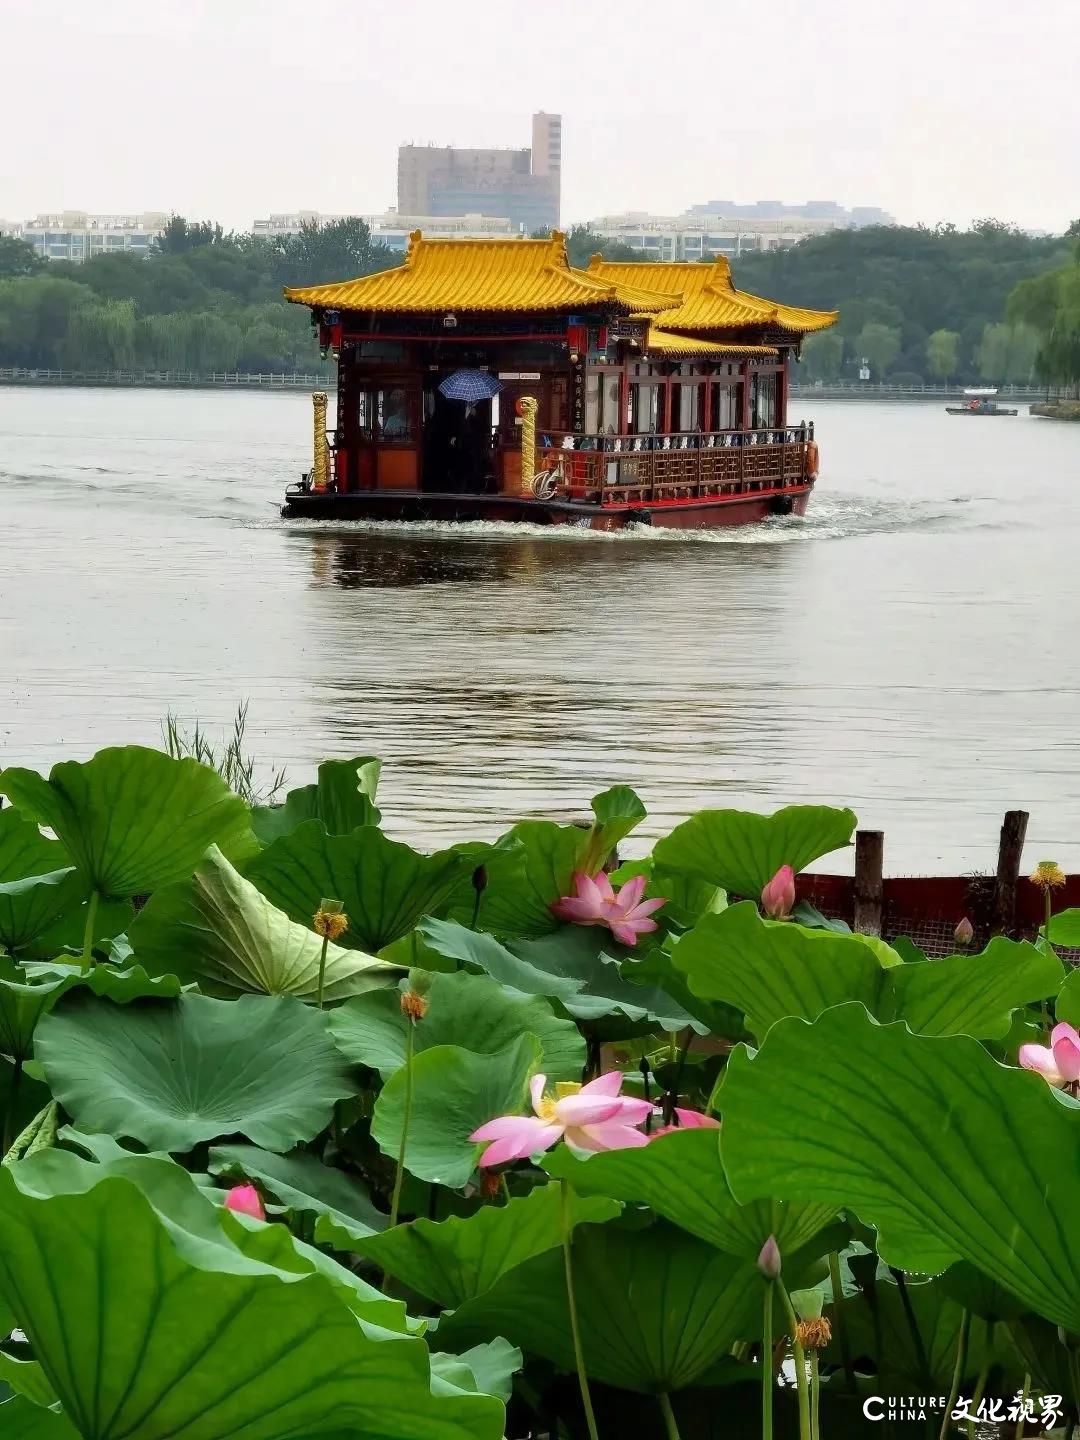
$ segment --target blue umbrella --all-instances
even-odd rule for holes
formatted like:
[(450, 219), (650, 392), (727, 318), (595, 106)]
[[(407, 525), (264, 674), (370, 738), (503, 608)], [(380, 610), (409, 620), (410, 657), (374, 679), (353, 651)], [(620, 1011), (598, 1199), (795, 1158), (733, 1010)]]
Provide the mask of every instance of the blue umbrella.
[(443, 379), (438, 388), (447, 399), (469, 403), (490, 399), (500, 391), (501, 385), (495, 377), (485, 371), (462, 369)]

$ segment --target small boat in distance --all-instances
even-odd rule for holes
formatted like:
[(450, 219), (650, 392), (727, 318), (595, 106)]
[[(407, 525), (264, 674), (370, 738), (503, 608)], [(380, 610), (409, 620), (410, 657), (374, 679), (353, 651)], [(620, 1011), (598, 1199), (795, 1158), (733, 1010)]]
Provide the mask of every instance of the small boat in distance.
[(596, 256), (585, 270), (570, 266), (561, 232), (544, 239), (427, 239), (415, 231), (401, 266), (350, 281), (286, 289), (286, 299), (309, 308), (322, 347), (337, 363), (336, 427), (326, 431), (327, 394), (315, 394), (313, 469), (285, 493), (284, 516), (338, 520), (447, 521), (499, 520), (615, 530), (631, 525), (695, 528), (734, 525), (805, 512), (819, 469), (813, 425), (788, 420), (789, 378), (805, 337), (833, 325), (838, 317), (737, 291), (725, 258), (705, 263), (609, 263)]
[(994, 399), (998, 392), (995, 388), (966, 388), (963, 393), (963, 404), (958, 406), (946, 406), (946, 413), (953, 415), (984, 416), (1017, 416), (1018, 410), (999, 406)]

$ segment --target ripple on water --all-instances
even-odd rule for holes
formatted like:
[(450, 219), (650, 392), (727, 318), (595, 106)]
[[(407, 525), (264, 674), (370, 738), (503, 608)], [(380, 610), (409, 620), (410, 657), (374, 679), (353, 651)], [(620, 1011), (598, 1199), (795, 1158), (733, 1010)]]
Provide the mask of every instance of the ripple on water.
[(620, 780), (638, 787), (649, 809), (648, 837), (700, 806), (850, 801), (866, 827), (885, 829), (890, 872), (992, 870), (1003, 810), (1029, 808), (1031, 848), (1080, 869), (1080, 753), (1075, 744), (1078, 695), (1067, 648), (1070, 616), (1080, 612), (1079, 426), (962, 427), (936, 409), (835, 403), (817, 410), (825, 468), (806, 515), (721, 531), (634, 530), (607, 535), (563, 526), (318, 524), (279, 518), (284, 487), (309, 465), (310, 413), (304, 397), (134, 392), (121, 395), (0, 391), (0, 491), (9, 502), (0, 532), (0, 763), (41, 767), (121, 741), (160, 742), (160, 718), (168, 708), (220, 735), (243, 697), (251, 700), (248, 736), (256, 759), (289, 767), (291, 784), (305, 784), (324, 755), (382, 754), (387, 829), (422, 845), (498, 832), (511, 817), (587, 809), (589, 796)]

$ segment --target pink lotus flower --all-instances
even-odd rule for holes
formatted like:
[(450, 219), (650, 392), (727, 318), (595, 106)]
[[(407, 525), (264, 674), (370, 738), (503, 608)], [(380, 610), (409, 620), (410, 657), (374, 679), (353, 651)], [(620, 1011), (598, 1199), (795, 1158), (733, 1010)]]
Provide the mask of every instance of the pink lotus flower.
[(224, 1202), (225, 1208), (237, 1213), (244, 1214), (264, 1222), (267, 1217), (258, 1192), (252, 1184), (245, 1184), (231, 1188), (226, 1195)]
[(673, 1122), (651, 1132), (649, 1137), (651, 1141), (667, 1134), (676, 1133), (680, 1130), (689, 1130), (702, 1128), (719, 1129), (721, 1124), (714, 1117), (692, 1109), (675, 1107), (673, 1114)]
[(472, 1142), (491, 1142), (481, 1157), (480, 1166), (489, 1167), (528, 1157), (549, 1149), (561, 1138), (577, 1153), (646, 1146), (650, 1138), (636, 1128), (651, 1114), (659, 1113), (649, 1101), (620, 1096), (622, 1074), (611, 1070), (583, 1086), (566, 1083), (557, 1085), (555, 1099), (545, 1094), (546, 1076), (537, 1074), (529, 1085), (534, 1116), (507, 1115), (486, 1122), (469, 1137)]
[(601, 871), (593, 878), (582, 872), (575, 872), (573, 879), (576, 894), (561, 898), (551, 905), (552, 912), (561, 920), (583, 925), (600, 925), (608, 927), (616, 939), (628, 947), (635, 946), (640, 935), (656, 931), (659, 925), (649, 917), (667, 902), (662, 898), (642, 900), (647, 878), (643, 875), (635, 877), (615, 892), (607, 875)]
[(761, 905), (765, 915), (773, 919), (784, 919), (789, 915), (795, 904), (795, 876), (791, 865), (784, 864), (764, 887), (761, 894)]
[(1019, 1048), (1018, 1057), (1021, 1066), (1039, 1073), (1053, 1086), (1062, 1086), (1080, 1081), (1080, 1034), (1072, 1025), (1062, 1022), (1053, 1027), (1050, 1047), (1027, 1043)]

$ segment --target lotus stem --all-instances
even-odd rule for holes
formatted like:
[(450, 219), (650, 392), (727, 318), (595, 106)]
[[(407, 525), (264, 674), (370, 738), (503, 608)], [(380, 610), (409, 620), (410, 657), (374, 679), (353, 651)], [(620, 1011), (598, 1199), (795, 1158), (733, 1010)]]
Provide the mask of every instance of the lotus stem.
[(667, 1440), (681, 1440), (680, 1434), (668, 1392), (661, 1391), (658, 1397), (664, 1420)]
[(847, 1330), (846, 1317), (843, 1301), (843, 1289), (839, 1258), (837, 1252), (831, 1252), (829, 1256), (829, 1266), (833, 1307), (836, 1320), (836, 1329), (847, 1386), (853, 1393), (855, 1389), (855, 1374)]
[(966, 1428), (969, 1440), (975, 1440), (976, 1434), (974, 1412), (976, 1412), (984, 1396), (992, 1363), (992, 1344), (994, 1328), (994, 1321), (987, 1321), (985, 1343), (986, 1357), (978, 1377), (971, 1403), (970, 1412), (966, 1421)]
[(1021, 1395), (1020, 1414), (1014, 1434), (1014, 1440), (1022, 1440), (1026, 1429), (1025, 1417), (1023, 1412), (1029, 1396), (1031, 1381), (1031, 1375), (1025, 1372)]
[(504, 1171), (500, 1176), (501, 1189), (504, 1197), (504, 1203), (509, 1204), (511, 1200), (511, 1195), (508, 1184), (507, 1178)]
[[(1044, 936), (1047, 947), (1052, 955), (1056, 954), (1049, 935), (1052, 916), (1052, 897), (1051, 890), (1048, 885), (1044, 890)], [(1052, 1029), (1049, 1000), (1045, 996), (1041, 1002), (1041, 1007), (1044, 1024), (1048, 1037)]]
[(689, 1049), (694, 1033), (692, 1028), (688, 1027), (682, 1044), (679, 1048), (676, 1063), (675, 1073), (671, 1081), (670, 1087), (664, 1102), (664, 1110), (665, 1124), (671, 1125), (681, 1088), (682, 1078)]
[(324, 985), (329, 936), (324, 934), (322, 941), (318, 976), (317, 999), (317, 1008), (321, 1011), (324, 1007)]
[(1077, 1420), (1074, 1424), (1080, 1423), (1080, 1358), (1075, 1351), (1067, 1348), (1067, 1356), (1071, 1386), (1073, 1393), (1073, 1402), (1076, 1413)]
[(932, 1386), (932, 1376), (927, 1353), (914, 1311), (903, 1272), (895, 1267), (889, 1267), (896, 1281), (902, 1305), (913, 1342), (920, 1369), (923, 1385)]
[(397, 1163), (397, 1168), (392, 1196), (390, 1219), (391, 1228), (397, 1225), (401, 1193), (405, 1168), (405, 1160), (409, 1125), (411, 1117), (413, 1090), (412, 1064), (414, 1052), (414, 1024), (410, 1022), (407, 1028), (405, 1070), (405, 1092), (402, 1130)]
[(811, 1440), (810, 1402), (805, 1352), (798, 1338), (798, 1318), (787, 1290), (782, 1281), (775, 1282), (785, 1308), (791, 1333), (790, 1337), (795, 1368), (798, 1394), (800, 1440)]
[(812, 1350), (810, 1356), (810, 1388), (811, 1410), (810, 1424), (811, 1430), (811, 1440), (820, 1440), (820, 1376), (818, 1351)]
[(99, 895), (96, 888), (91, 891), (88, 903), (81, 960), (81, 966), (84, 971), (89, 971), (92, 963), (92, 950), (99, 899)]
[(948, 1440), (951, 1415), (957, 1401), (966, 1363), (971, 1321), (971, 1312), (965, 1308), (962, 1312), (957, 1344), (957, 1351), (952, 1380), (948, 1398), (943, 1417), (939, 1440)]
[(771, 1281), (766, 1284), (763, 1307), (762, 1368), (762, 1440), (772, 1440), (773, 1430), (773, 1399), (774, 1379), (772, 1365), (773, 1327), (773, 1305), (774, 1285)]
[(564, 1255), (565, 1277), (568, 1307), (578, 1380), (590, 1440), (599, 1440), (585, 1365), (574, 1293), (571, 1246), (570, 1189), (565, 1179), (561, 1179), (562, 1246)]

